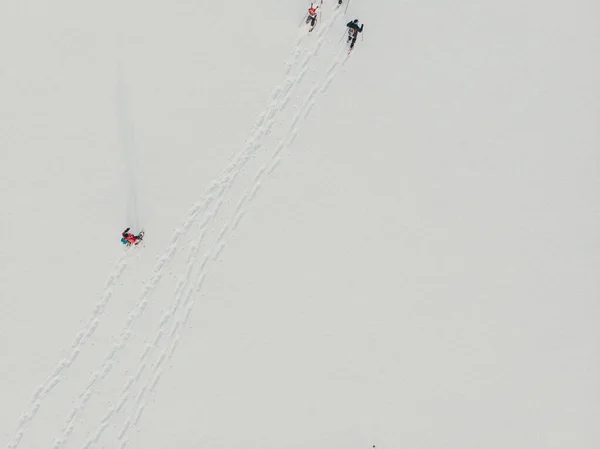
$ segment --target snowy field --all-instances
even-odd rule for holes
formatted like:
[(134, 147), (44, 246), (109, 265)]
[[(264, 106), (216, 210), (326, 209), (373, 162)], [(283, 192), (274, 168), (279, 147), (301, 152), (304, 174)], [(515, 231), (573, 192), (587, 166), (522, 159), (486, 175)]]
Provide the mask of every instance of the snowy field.
[[(422, 2), (345, 0), (341, 8), (326, 0), (314, 32), (299, 24), (310, 3), (267, 0), (262, 2), (148, 1), (2, 0), (0, 8), (0, 443), (6, 449), (144, 448), (149, 449), (513, 449), (598, 449), (600, 443), (600, 5), (592, 0)], [(350, 56), (343, 41), (347, 21), (357, 18), (366, 26)], [(145, 244), (127, 249), (118, 240), (126, 226), (147, 230)]]

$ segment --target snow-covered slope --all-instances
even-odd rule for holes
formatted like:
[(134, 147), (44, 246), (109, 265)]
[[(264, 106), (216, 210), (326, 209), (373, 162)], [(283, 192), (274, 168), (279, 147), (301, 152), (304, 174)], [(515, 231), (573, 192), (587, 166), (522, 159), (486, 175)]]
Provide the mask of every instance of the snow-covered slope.
[[(0, 357), (0, 432), (7, 448), (368, 448), (596, 447), (600, 443), (598, 379), (599, 258), (598, 133), (598, 7), (590, 2), (469, 2), (457, 5), (351, 0), (347, 10), (327, 1), (313, 33), (298, 25), (309, 4), (268, 1), (263, 3), (110, 1), (93, 5), (67, 0), (51, 5), (38, 0), (0, 5), (1, 99)], [(124, 251), (118, 235), (128, 225), (147, 228), (145, 245)], [(344, 45), (345, 22), (356, 17), (367, 25), (350, 57)]]

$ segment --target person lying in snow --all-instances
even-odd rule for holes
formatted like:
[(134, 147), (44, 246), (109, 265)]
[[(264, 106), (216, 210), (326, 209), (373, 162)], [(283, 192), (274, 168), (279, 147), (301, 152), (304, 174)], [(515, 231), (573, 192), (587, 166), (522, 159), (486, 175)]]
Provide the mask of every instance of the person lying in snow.
[(126, 245), (129, 246), (133, 244), (138, 244), (143, 238), (144, 233), (142, 230), (137, 236), (133, 234), (128, 232), (130, 229), (129, 227), (122, 233), (122, 237), (121, 242)]

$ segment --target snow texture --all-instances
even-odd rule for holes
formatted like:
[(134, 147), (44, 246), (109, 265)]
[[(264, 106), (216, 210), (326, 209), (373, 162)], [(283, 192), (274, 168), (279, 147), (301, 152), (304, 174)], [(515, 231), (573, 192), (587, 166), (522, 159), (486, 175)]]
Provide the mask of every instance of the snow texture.
[[(599, 145), (600, 10), (593, 1), (423, 2), (324, 2), (314, 32), (301, 20), (310, 3), (173, 1), (90, 2), (33, 0), (0, 4), (0, 45), (4, 70), (0, 71), (0, 278), (1, 436), (7, 449), (136, 448), (290, 449), (593, 448), (600, 446), (600, 332), (600, 240)], [(356, 17), (366, 25), (352, 53), (347, 53), (346, 23)], [(148, 231), (143, 244), (126, 249), (119, 241), (123, 228)]]

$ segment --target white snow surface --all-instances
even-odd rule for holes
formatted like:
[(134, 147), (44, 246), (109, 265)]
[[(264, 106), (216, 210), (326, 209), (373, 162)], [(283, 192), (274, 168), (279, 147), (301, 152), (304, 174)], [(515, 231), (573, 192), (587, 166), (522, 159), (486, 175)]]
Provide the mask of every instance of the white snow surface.
[[(0, 5), (0, 444), (9, 449), (65, 448), (358, 449), (590, 449), (600, 447), (600, 130), (600, 8), (595, 1), (528, 0), (443, 2), (351, 0), (347, 11), (326, 0), (314, 32), (299, 24), (310, 2), (115, 1), (5, 0)], [(357, 17), (366, 26), (350, 57), (343, 42), (346, 22)], [(147, 229), (145, 244), (126, 250), (118, 239), (125, 226)]]

